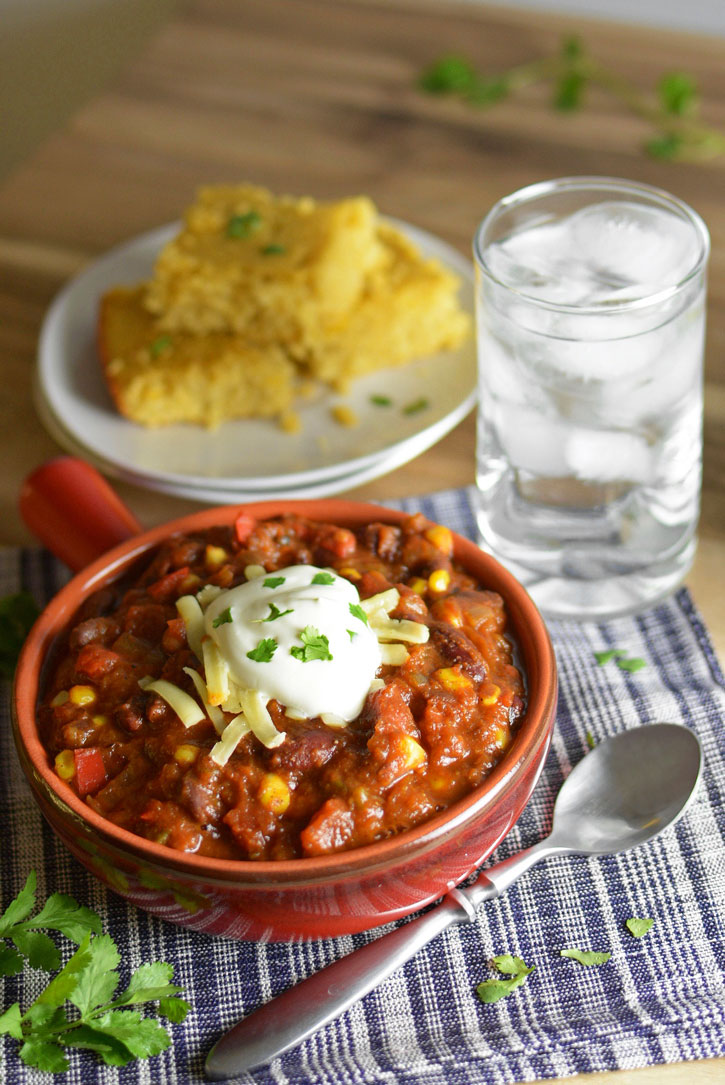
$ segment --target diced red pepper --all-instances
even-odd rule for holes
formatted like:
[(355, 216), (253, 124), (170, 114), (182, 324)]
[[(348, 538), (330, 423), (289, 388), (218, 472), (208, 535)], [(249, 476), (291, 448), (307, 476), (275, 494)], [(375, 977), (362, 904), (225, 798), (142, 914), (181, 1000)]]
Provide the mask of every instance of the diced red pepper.
[(235, 535), (238, 543), (244, 545), (254, 529), (256, 525), (255, 519), (246, 513), (240, 513), (235, 521)]
[(147, 588), (148, 594), (157, 600), (169, 600), (176, 596), (178, 596), (182, 589), (181, 585), (189, 575), (191, 571), (189, 566), (184, 566), (167, 574), (151, 585)]
[(106, 782), (107, 774), (100, 747), (86, 747), (74, 750), (75, 779), (76, 789), (81, 797), (97, 792)]
[(117, 666), (121, 659), (120, 655), (114, 651), (96, 643), (89, 643), (81, 648), (76, 661), (76, 673), (93, 681), (97, 682)]

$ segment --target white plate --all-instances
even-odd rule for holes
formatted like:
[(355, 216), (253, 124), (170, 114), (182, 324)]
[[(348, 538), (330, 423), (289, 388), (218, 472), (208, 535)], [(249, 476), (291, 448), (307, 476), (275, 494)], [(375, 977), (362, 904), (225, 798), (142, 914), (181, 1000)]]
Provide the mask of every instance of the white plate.
[[(411, 457), (401, 447), (381, 463), (375, 462), (349, 473), (295, 487), (286, 485), (279, 487), (270, 486), (245, 490), (240, 487), (196, 486), (159, 479), (153, 487), (154, 491), (215, 505), (247, 503), (267, 499), (313, 499), (331, 496), (342, 493), (391, 471)], [(66, 430), (62, 423), (56, 418), (38, 386), (35, 388), (35, 406), (41, 422), (54, 440), (67, 451), (89, 461), (100, 470), (111, 476), (142, 486), (149, 486), (148, 482), (129, 471), (121, 471), (91, 451)]]
[[(297, 408), (303, 424), (300, 433), (284, 434), (274, 421), (246, 420), (228, 422), (212, 432), (196, 426), (177, 425), (151, 430), (126, 420), (114, 408), (103, 378), (94, 343), (99, 296), (113, 285), (130, 284), (149, 278), (158, 249), (179, 230), (174, 222), (110, 251), (68, 283), (52, 303), (41, 328), (37, 376), (40, 394), (66, 434), (117, 475), (164, 492), (194, 491), (199, 500), (208, 488), (235, 493), (289, 489), (328, 483), (334, 478), (377, 468), (375, 477), (415, 457), (444, 436), (472, 409), (475, 401), (476, 365), (473, 340), (458, 350), (366, 376), (353, 383), (350, 394), (343, 398), (330, 392)], [(470, 263), (442, 240), (407, 224), (390, 220), (429, 256), (434, 257), (462, 277), (461, 304), (473, 312), (473, 283)], [(330, 407), (343, 402), (357, 414), (358, 425), (346, 428), (331, 420)], [(424, 398), (429, 406), (413, 414), (404, 414), (404, 406)], [(394, 404), (388, 408), (373, 405), (370, 396), (384, 393)]]

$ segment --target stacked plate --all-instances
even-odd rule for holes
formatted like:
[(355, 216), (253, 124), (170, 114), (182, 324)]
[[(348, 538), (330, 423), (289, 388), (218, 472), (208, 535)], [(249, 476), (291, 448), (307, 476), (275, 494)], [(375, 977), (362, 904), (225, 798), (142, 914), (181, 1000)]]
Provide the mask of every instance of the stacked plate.
[[(90, 461), (107, 474), (161, 492), (215, 504), (278, 498), (314, 498), (343, 492), (382, 475), (413, 459), (448, 433), (474, 406), (476, 378), (475, 348), (471, 340), (461, 349), (396, 368), (385, 369), (357, 380), (344, 398), (328, 391), (296, 408), (301, 420), (300, 432), (284, 433), (275, 422), (255, 419), (228, 422), (213, 431), (182, 424), (151, 430), (128, 421), (116, 412), (107, 390), (95, 349), (95, 329), (99, 296), (110, 287), (149, 279), (158, 249), (179, 229), (172, 223), (114, 249), (68, 283), (50, 307), (42, 327), (35, 389), (38, 414), (49, 433), (63, 448)], [(439, 260), (462, 278), (461, 304), (471, 312), (473, 308), (472, 267), (458, 252), (434, 236), (398, 221), (394, 222), (425, 254)], [(331, 410), (342, 403), (354, 413), (356, 424), (347, 427), (334, 420)]]

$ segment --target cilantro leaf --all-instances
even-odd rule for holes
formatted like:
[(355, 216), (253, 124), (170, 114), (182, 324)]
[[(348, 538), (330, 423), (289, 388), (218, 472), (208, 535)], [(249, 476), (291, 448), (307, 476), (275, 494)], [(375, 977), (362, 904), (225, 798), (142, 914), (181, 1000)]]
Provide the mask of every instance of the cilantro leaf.
[(646, 661), (640, 658), (629, 658), (625, 659), (617, 659), (617, 666), (624, 671), (631, 673), (635, 673), (647, 666)]
[(247, 657), (256, 662), (270, 662), (278, 646), (277, 641), (273, 638), (264, 638), (260, 640), (255, 648), (246, 653)]
[(28, 592), (22, 591), (18, 593), (0, 598), (0, 677), (12, 678), (20, 651), (31, 627), (39, 614), (39, 609), (32, 596)]
[(351, 643), (358, 634), (355, 631), (348, 629), (346, 630), (350, 638)]
[(151, 357), (152, 359), (156, 359), (162, 353), (173, 345), (171, 337), (167, 334), (159, 336), (152, 341), (149, 348)]
[(386, 395), (378, 394), (374, 394), (369, 397), (371, 403), (376, 406), (388, 407), (392, 405), (392, 399)]
[(293, 609), (289, 609), (282, 611), (278, 608), (274, 602), (268, 603), (270, 610), (269, 615), (262, 619), (255, 620), (262, 623), (273, 621), (288, 614), (293, 613)]
[(261, 251), (263, 255), (280, 255), (285, 253), (286, 251), (285, 247), (279, 244), (271, 243), (262, 248)]
[(596, 742), (593, 735), (592, 735), (591, 731), (587, 730), (585, 737), (589, 749), (594, 749)]
[(229, 624), (233, 622), (233, 618), (231, 612), (231, 607), (227, 607), (213, 620), (212, 625), (214, 629), (224, 624)]
[(431, 94), (446, 94), (451, 93), (466, 94), (475, 84), (477, 76), (474, 68), (470, 62), (460, 55), (451, 54), (441, 57), (422, 73), (419, 82), (421, 89)]
[(333, 574), (327, 571), (321, 571), (316, 573), (311, 582), (311, 584), (329, 585), (335, 582), (336, 578)]
[(424, 397), (420, 397), (403, 407), (403, 414), (407, 415), (411, 415), (427, 409), (429, 406), (429, 400)]
[(626, 653), (619, 649), (614, 648), (601, 651), (594, 652), (594, 658), (599, 665), (604, 665), (612, 660), (625, 656)]
[(263, 586), (272, 589), (277, 587), (285, 583), (286, 578), (283, 576), (273, 576), (271, 577), (267, 577), (263, 582)]
[(356, 617), (366, 625), (368, 624), (368, 618), (366, 612), (360, 604), (350, 603), (349, 606), (349, 610), (352, 616)]
[(17, 1040), (22, 1040), (23, 1036), (21, 1024), (21, 1015), (19, 1003), (15, 1002), (0, 1017), (0, 1035), (8, 1034), (13, 1038)]
[(18, 974), (23, 970), (24, 964), (24, 957), (16, 950), (9, 946), (2, 945), (0, 948), (0, 976), (9, 976)]
[(191, 1008), (190, 1003), (183, 999), (177, 997), (159, 998), (158, 1007), (158, 1013), (173, 1023), (180, 1023), (184, 1021)]
[(314, 627), (308, 625), (300, 632), (300, 638), (303, 646), (293, 646), (289, 649), (291, 655), (302, 662), (308, 662), (316, 660), (332, 660), (333, 657), (329, 650), (329, 639)]
[(233, 239), (240, 239), (247, 238), (257, 231), (260, 227), (262, 223), (262, 219), (259, 213), (255, 209), (242, 214), (233, 215), (228, 221), (226, 229), (226, 237)]
[(109, 1000), (118, 985), (118, 975), (115, 969), (121, 960), (117, 947), (109, 935), (100, 935), (91, 940), (88, 947), (89, 959), (82, 969), (78, 971), (76, 984), (66, 997), (83, 1015), (90, 1009)]
[(21, 927), (15, 930), (10, 936), (17, 949), (27, 960), (29, 965), (33, 968), (53, 971), (60, 967), (61, 960), (59, 952), (53, 940), (43, 932), (34, 930), (26, 930)]
[(611, 952), (588, 951), (571, 948), (559, 951), (561, 956), (574, 960), (583, 965), (588, 967), (601, 965), (609, 961), (611, 957)]
[(19, 1052), (19, 1056), (26, 1065), (48, 1072), (57, 1073), (66, 1071), (69, 1067), (69, 1061), (60, 1048), (55, 1043), (30, 1039), (24, 1043)]
[(179, 993), (181, 989), (171, 983), (173, 975), (173, 966), (164, 962), (155, 962), (141, 965), (133, 974), (126, 989), (111, 1004), (115, 1007), (172, 996)]
[(59, 931), (76, 944), (80, 944), (87, 933), (101, 934), (101, 918), (88, 908), (79, 904), (71, 896), (60, 893), (54, 893), (47, 900), (39, 912), (26, 924), (36, 928), (42, 927)]
[(586, 81), (583, 75), (576, 70), (565, 72), (560, 79), (555, 89), (554, 104), (555, 108), (561, 111), (574, 111), (580, 107), (582, 99), (582, 94)]
[(7, 933), (12, 927), (26, 919), (30, 914), (35, 904), (35, 893), (37, 880), (35, 871), (31, 871), (23, 887), (11, 902), (0, 917), (0, 937), (5, 937)]
[(641, 938), (647, 934), (654, 924), (654, 919), (648, 918), (630, 918), (626, 920), (626, 926), (632, 936), (636, 938)]
[(698, 95), (696, 85), (692, 77), (685, 73), (679, 72), (673, 72), (663, 76), (658, 85), (657, 91), (660, 102), (666, 112), (675, 116), (683, 116), (696, 110), (698, 103)]
[(507, 979), (494, 978), (485, 980), (477, 986), (476, 991), (480, 1000), (485, 1003), (493, 1003), (507, 996), (524, 983), (529, 975), (535, 970), (535, 966), (527, 966), (521, 958), (506, 953), (493, 958), (491, 963), (498, 971), (511, 977)]

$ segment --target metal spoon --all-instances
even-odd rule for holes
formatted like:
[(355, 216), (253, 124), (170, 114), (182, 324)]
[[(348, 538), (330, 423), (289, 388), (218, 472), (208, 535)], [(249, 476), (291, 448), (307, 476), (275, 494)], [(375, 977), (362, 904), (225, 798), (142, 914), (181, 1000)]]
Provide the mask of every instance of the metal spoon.
[(321, 970), (244, 1018), (218, 1041), (207, 1057), (205, 1069), (210, 1080), (225, 1080), (269, 1061), (295, 1046), (341, 1014), (449, 926), (474, 918), (478, 905), (503, 893), (519, 876), (543, 858), (568, 854), (597, 855), (621, 852), (653, 838), (683, 814), (695, 792), (701, 769), (701, 749), (696, 735), (681, 725), (662, 723), (635, 728), (605, 739), (572, 770), (556, 798), (552, 833), (538, 844), (485, 870), (471, 887), (451, 890), (438, 907)]

